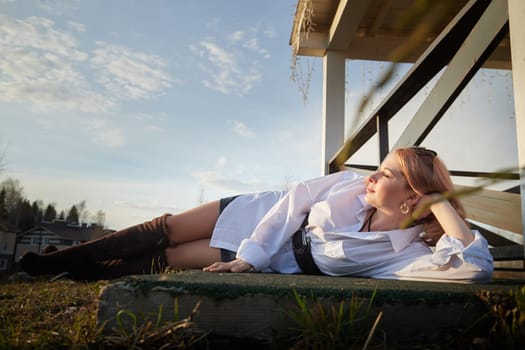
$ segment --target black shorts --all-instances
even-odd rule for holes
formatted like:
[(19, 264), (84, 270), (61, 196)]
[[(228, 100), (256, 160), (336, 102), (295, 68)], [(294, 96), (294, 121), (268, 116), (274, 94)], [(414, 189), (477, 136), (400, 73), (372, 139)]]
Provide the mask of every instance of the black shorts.
[[(220, 248), (221, 252), (221, 261), (224, 262), (228, 262), (236, 259), (236, 252), (232, 251), (222, 248)], [(219, 214), (223, 212), (226, 207), (234, 200), (238, 197), (238, 195), (236, 196), (221, 198), (220, 201)]]

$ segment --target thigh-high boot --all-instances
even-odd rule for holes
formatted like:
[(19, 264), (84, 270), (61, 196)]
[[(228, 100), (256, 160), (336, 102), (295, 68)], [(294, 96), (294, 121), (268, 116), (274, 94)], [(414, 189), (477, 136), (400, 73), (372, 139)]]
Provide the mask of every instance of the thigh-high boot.
[(72, 247), (46, 254), (38, 254), (33, 252), (29, 252), (24, 255), (20, 261), (21, 268), (28, 273), (32, 275), (51, 274), (55, 274), (67, 271), (83, 264), (88, 264), (92, 262), (127, 258), (131, 259), (150, 255), (155, 252), (163, 251), (169, 244), (167, 236), (168, 234), (166, 219), (169, 215), (167, 214), (150, 221), (115, 232), (94, 240), (83, 243)]
[(135, 258), (118, 259), (90, 262), (83, 265), (73, 266), (65, 277), (75, 280), (95, 281), (98, 280), (109, 280), (131, 275), (138, 275), (163, 273), (167, 271), (167, 265), (164, 256), (164, 251)]

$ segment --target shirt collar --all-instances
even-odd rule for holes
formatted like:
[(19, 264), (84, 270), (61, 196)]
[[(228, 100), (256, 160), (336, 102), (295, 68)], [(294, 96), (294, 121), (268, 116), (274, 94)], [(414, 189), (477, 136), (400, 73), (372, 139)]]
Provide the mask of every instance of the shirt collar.
[(357, 197), (360, 202), (362, 206), (362, 208), (359, 212), (359, 213), (363, 212), (367, 212), (365, 211), (371, 208), (371, 207), (365, 200), (365, 195), (364, 193), (362, 194), (357, 195)]
[(401, 229), (390, 231), (387, 234), (390, 239), (393, 248), (396, 253), (402, 250), (407, 246), (415, 239), (416, 239), (421, 231), (421, 224), (416, 226), (407, 228), (408, 229)]
[[(401, 229), (385, 232), (391, 242), (393, 248), (396, 253), (402, 250), (407, 246), (418, 236), (421, 231), (420, 224), (406, 229)], [(362, 214), (362, 217), (360, 221), (363, 221), (366, 216), (366, 211), (372, 207), (364, 200), (366, 194), (362, 194), (357, 196), (361, 203), (362, 203), (363, 207), (358, 214)]]

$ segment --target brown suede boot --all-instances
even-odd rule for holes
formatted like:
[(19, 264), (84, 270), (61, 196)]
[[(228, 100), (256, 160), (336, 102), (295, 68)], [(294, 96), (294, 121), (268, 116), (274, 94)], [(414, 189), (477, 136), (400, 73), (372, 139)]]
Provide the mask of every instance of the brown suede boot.
[(73, 269), (84, 264), (88, 265), (93, 262), (120, 259), (132, 259), (144, 256), (149, 256), (155, 252), (163, 251), (169, 244), (167, 237), (168, 233), (166, 218), (170, 215), (166, 214), (150, 221), (115, 232), (95, 240), (86, 242), (76, 246), (46, 254), (41, 255), (33, 252), (29, 252), (24, 255), (20, 261), (21, 266), (23, 270), (32, 275), (51, 274), (56, 274)]
[(109, 280), (131, 275), (157, 274), (167, 272), (167, 266), (163, 253), (155, 253), (157, 254), (147, 255), (132, 259), (118, 259), (102, 261), (98, 261), (82, 265), (72, 266), (65, 277), (75, 280), (90, 281), (105, 280)]

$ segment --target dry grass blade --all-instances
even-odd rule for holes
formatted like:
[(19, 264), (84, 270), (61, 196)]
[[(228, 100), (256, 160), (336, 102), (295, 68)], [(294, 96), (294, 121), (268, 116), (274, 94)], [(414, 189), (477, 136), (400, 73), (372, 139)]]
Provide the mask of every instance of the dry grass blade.
[(373, 336), (378, 325), (380, 321), (382, 316), (382, 312), (379, 312), (378, 316), (376, 318), (368, 336), (364, 344), (363, 349), (364, 350), (366, 350), (368, 347)]
[(136, 321), (136, 317), (129, 310), (124, 313), (134, 319), (132, 330), (122, 328), (116, 331), (114, 335), (109, 335), (104, 338), (104, 344), (113, 348), (132, 349), (160, 349), (175, 348), (179, 349), (192, 348), (192, 346), (208, 336), (208, 334), (197, 334), (194, 329), (194, 324), (193, 320), (198, 311), (200, 305), (200, 301), (194, 308), (189, 316), (181, 320), (177, 320), (165, 323), (164, 325), (159, 326), (150, 321), (139, 324)]

